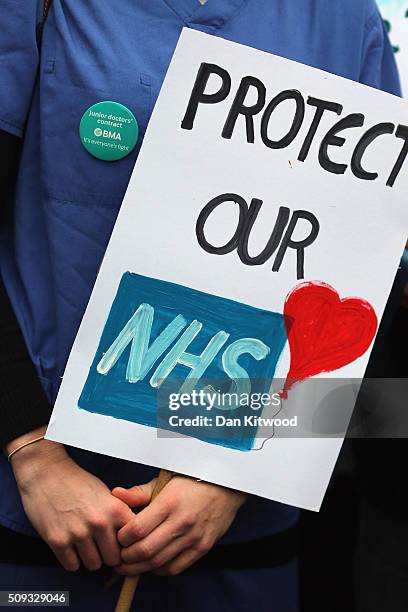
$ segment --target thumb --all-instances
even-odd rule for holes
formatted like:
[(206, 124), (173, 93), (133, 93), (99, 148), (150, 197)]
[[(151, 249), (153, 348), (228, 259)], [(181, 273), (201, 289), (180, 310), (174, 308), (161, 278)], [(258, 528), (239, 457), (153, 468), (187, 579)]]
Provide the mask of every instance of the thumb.
[(157, 479), (154, 479), (146, 484), (136, 485), (130, 488), (116, 487), (112, 490), (112, 495), (124, 502), (131, 508), (139, 506), (149, 505)]

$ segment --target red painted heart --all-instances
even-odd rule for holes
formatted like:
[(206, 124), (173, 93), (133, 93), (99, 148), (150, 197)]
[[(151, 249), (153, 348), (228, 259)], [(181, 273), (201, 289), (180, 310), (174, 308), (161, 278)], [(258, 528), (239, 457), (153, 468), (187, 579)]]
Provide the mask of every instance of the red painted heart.
[(287, 392), (295, 382), (326, 372), (337, 370), (354, 361), (365, 353), (370, 346), (376, 333), (378, 322), (374, 309), (367, 301), (355, 297), (342, 299), (334, 288), (327, 284), (319, 282), (310, 282), (300, 284), (292, 290), (286, 298), (284, 310), (286, 328), (291, 354), (290, 368), (283, 392), (283, 397), (287, 397)]

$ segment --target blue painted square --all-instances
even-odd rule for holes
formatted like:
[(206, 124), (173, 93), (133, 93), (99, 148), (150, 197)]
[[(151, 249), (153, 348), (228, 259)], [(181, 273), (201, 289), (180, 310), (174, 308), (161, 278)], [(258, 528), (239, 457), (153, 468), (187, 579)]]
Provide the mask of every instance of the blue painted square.
[[(226, 348), (232, 343), (243, 338), (255, 338), (262, 341), (271, 350), (266, 357), (258, 361), (249, 354), (242, 354), (237, 362), (247, 372), (251, 382), (253, 392), (265, 393), (269, 391), (278, 360), (287, 340), (283, 315), (255, 308), (235, 301), (212, 295), (183, 286), (127, 272), (123, 276), (113, 303), (85, 384), (78, 403), (79, 407), (88, 411), (126, 420), (150, 427), (173, 430), (161, 417), (158, 421), (158, 390), (150, 385), (152, 374), (171, 348), (175, 345), (181, 333), (157, 359), (143, 379), (137, 382), (128, 382), (126, 375), (131, 349), (131, 342), (126, 346), (118, 359), (106, 374), (101, 374), (96, 370), (100, 360), (141, 305), (148, 304), (155, 309), (148, 347), (180, 313), (189, 325), (195, 319), (203, 324), (202, 329), (188, 347), (186, 353), (200, 355), (214, 336), (222, 330), (230, 334), (228, 340), (197, 382), (197, 390), (205, 377), (205, 383), (216, 381), (217, 387), (224, 386), (224, 392), (231, 388), (231, 379), (225, 374), (222, 364), (222, 356)], [(222, 445), (239, 450), (250, 450), (253, 446), (257, 430), (254, 426), (241, 431), (237, 428), (232, 431), (207, 426), (196, 430), (194, 436), (208, 442)], [(178, 363), (168, 376), (169, 385), (184, 381), (192, 369)], [(249, 406), (239, 406), (230, 416), (242, 416), (248, 414)], [(178, 428), (176, 432), (191, 435), (191, 431)], [(224, 415), (225, 411), (215, 408), (211, 412)], [(198, 413), (189, 412), (190, 417)]]

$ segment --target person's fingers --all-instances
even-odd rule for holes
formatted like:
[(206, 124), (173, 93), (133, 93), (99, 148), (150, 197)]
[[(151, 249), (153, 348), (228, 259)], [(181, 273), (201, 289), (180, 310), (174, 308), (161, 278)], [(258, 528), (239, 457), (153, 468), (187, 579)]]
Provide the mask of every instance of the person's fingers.
[(196, 547), (185, 551), (181, 553), (169, 562), (155, 569), (155, 573), (160, 576), (169, 575), (178, 575), (187, 569), (202, 557), (209, 549), (206, 547)]
[(124, 564), (131, 564), (148, 562), (158, 558), (162, 559), (163, 564), (179, 553), (193, 540), (190, 533), (186, 538), (187, 530), (182, 531), (174, 527), (172, 521), (167, 520), (156, 528), (145, 538), (132, 544), (121, 551), (121, 558)]
[(115, 572), (123, 576), (139, 576), (145, 573), (150, 571), (150, 567), (147, 563), (143, 564), (139, 563), (140, 564), (122, 564), (115, 567)]
[(159, 569), (163, 566), (172, 562), (173, 559), (178, 557), (186, 548), (190, 548), (190, 540), (186, 537), (180, 537), (163, 549), (159, 550), (155, 555), (150, 556), (150, 551), (146, 547), (146, 552), (141, 555), (139, 552), (134, 558), (140, 560), (135, 562), (124, 562), (114, 569), (123, 575), (138, 575), (150, 571), (154, 571)]
[(119, 543), (124, 547), (128, 546), (139, 540), (143, 539), (166, 520), (170, 514), (170, 510), (167, 504), (163, 503), (159, 495), (152, 503), (136, 515), (123, 527), (119, 530), (117, 535)]
[(128, 489), (121, 487), (115, 487), (112, 491), (112, 495), (118, 498), (132, 508), (149, 504), (157, 478), (148, 483), (134, 486)]
[(52, 548), (53, 552), (64, 569), (71, 572), (77, 571), (80, 567), (80, 561), (78, 556), (75, 550), (71, 547), (66, 546), (64, 547), (59, 547), (57, 546)]
[(77, 553), (78, 553), (83, 563), (86, 568), (92, 571), (100, 569), (102, 565), (102, 560), (95, 542), (91, 538), (87, 538), (82, 541), (77, 541), (75, 545)]
[(99, 551), (104, 563), (109, 566), (113, 567), (120, 564), (122, 560), (121, 557), (121, 552), (119, 544), (117, 540), (116, 531), (110, 528), (103, 531), (96, 535), (96, 541)]
[(150, 559), (134, 563), (123, 563), (114, 569), (120, 574), (127, 576), (137, 575), (152, 571), (159, 575), (169, 575), (173, 573), (179, 573), (187, 568), (201, 557), (208, 549), (200, 551), (200, 547), (191, 547), (190, 538), (184, 537), (169, 544), (169, 545)]

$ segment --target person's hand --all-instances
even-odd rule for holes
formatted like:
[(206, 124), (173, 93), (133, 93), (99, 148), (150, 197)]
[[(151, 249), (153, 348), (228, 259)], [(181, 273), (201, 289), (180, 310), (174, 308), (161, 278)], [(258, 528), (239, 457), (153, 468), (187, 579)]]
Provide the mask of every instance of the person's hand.
[[(122, 564), (115, 569), (122, 575), (135, 575), (150, 571), (163, 575), (176, 575), (185, 570), (211, 549), (214, 544), (229, 528), (238, 510), (246, 502), (246, 494), (215, 485), (181, 476), (175, 476), (149, 505), (132, 518), (118, 533), (118, 539), (122, 547)], [(155, 481), (128, 489), (116, 488), (112, 491), (112, 495), (133, 507), (149, 504)]]
[[(116, 566), (121, 562), (120, 547), (117, 540), (117, 531), (134, 516), (128, 505), (113, 496), (107, 486), (103, 482), (80, 467), (70, 458), (62, 445), (47, 440), (43, 440), (16, 452), (11, 461), (26, 514), (34, 527), (51, 548), (65, 570), (74, 571), (80, 567), (80, 559), (88, 570), (98, 570), (103, 562), (110, 566)], [(43, 433), (36, 431), (24, 437), (31, 439)], [(12, 452), (13, 444), (7, 446), (7, 452)], [(16, 447), (25, 441), (21, 439), (13, 446)]]

